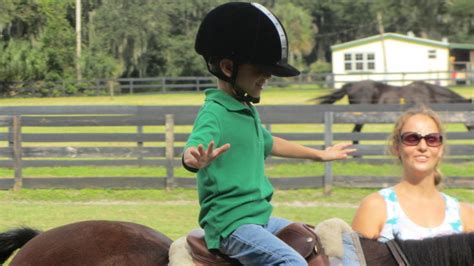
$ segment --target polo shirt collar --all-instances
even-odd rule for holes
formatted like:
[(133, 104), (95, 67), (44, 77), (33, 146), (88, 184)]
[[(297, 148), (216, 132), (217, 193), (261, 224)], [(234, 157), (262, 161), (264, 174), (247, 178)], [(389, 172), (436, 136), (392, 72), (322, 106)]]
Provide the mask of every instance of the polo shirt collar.
[(225, 92), (219, 89), (209, 89), (205, 91), (206, 99), (206, 101), (214, 101), (220, 104), (230, 111), (234, 111), (249, 110), (249, 107), (246, 106)]

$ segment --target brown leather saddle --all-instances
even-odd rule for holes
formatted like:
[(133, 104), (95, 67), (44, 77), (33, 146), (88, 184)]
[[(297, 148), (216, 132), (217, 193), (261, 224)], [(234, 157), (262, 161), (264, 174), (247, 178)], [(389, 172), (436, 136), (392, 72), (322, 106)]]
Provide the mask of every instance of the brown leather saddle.
[[(309, 225), (301, 223), (292, 223), (278, 232), (276, 236), (282, 240), (294, 249), (305, 258), (310, 266), (329, 265), (329, 260), (322, 246), (318, 237), (312, 229), (313, 227)], [(186, 239), (191, 251), (191, 255), (193, 259), (198, 265), (242, 265), (236, 260), (228, 257), (217, 250), (208, 250), (204, 238), (204, 231), (197, 229), (192, 231), (188, 234)]]
[(410, 264), (406, 257), (404, 253), (395, 240), (391, 240), (387, 242), (380, 242), (376, 240), (360, 237), (359, 239), (364, 255), (365, 260), (367, 266), (375, 266), (379, 265), (390, 266), (409, 266)]

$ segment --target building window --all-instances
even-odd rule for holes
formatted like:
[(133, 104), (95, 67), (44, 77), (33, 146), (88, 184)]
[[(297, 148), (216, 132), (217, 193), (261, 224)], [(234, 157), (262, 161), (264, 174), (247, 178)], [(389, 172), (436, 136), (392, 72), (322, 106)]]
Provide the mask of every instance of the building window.
[(375, 63), (373, 62), (368, 62), (367, 65), (367, 69), (370, 70), (375, 70)]
[(374, 71), (375, 69), (375, 54), (373, 53), (345, 53), (344, 56), (344, 70), (347, 71)]
[(428, 58), (431, 59), (436, 59), (437, 55), (436, 57), (436, 50), (428, 50)]
[(368, 53), (366, 54), (367, 70), (375, 70), (375, 54), (373, 53)]

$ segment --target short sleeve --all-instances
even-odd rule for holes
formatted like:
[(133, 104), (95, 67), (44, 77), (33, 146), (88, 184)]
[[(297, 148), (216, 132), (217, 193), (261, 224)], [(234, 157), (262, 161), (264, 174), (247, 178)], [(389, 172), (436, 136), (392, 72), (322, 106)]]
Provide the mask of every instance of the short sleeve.
[(220, 146), (220, 136), (221, 132), (218, 119), (213, 113), (209, 112), (203, 112), (199, 113), (194, 123), (191, 135), (189, 137), (184, 149), (185, 150), (190, 147), (194, 146), (197, 147), (200, 143), (206, 148), (210, 141), (214, 140), (216, 147)]

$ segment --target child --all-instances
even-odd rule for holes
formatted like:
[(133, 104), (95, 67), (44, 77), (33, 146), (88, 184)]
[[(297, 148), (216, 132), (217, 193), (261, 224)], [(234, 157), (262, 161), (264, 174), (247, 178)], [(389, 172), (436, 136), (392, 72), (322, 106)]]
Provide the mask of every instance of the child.
[(207, 90), (205, 102), (196, 118), (192, 133), (185, 147), (183, 157), (183, 166), (190, 171), (197, 172), (198, 194), (201, 208), (199, 218), (200, 225), (205, 231), (205, 238), (208, 249), (216, 249), (246, 265), (307, 265), (305, 259), (273, 234), (291, 223), (287, 219), (271, 218), (272, 206), (270, 202), (273, 192), (273, 187), (264, 173), (264, 160), (267, 155), (310, 159), (318, 161), (327, 161), (346, 158), (355, 149), (348, 149), (349, 143), (339, 144), (322, 151), (302, 146), (271, 135), (262, 125), (258, 113), (253, 104), (259, 102), (261, 92), (268, 79), (273, 75), (283, 77), (299, 75), (299, 71), (287, 63), (288, 47), (287, 35), (278, 19), (262, 5), (256, 3), (230, 2), (217, 7), (208, 13), (200, 25), (195, 44), (196, 52), (203, 56), (210, 72), (218, 78), (218, 89)]

